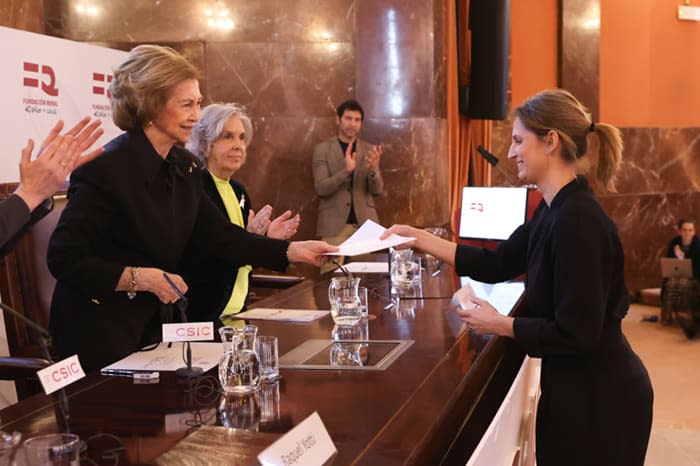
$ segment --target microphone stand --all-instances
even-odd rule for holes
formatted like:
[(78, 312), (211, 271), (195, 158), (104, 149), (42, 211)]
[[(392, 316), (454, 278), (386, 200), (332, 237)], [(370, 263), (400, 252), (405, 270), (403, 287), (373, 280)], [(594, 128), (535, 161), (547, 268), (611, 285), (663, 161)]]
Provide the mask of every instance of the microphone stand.
[[(14, 317), (19, 319), (27, 326), (39, 334), (39, 343), (45, 359), (51, 364), (55, 362), (50, 354), (51, 336), (49, 332), (41, 326), (21, 313), (10, 307), (0, 302), (0, 308)], [(64, 426), (67, 433), (71, 433), (70, 422), (70, 417), (68, 400), (64, 387), (58, 391), (59, 408), (64, 419)]]
[(478, 145), (476, 149), (479, 154), (492, 166), (500, 173), (501, 173), (512, 186), (516, 186), (520, 184), (520, 180), (512, 172), (504, 170), (499, 164), (500, 160), (493, 154), (487, 150), (481, 145)]
[[(201, 375), (204, 370), (200, 367), (192, 367), (192, 354), (190, 341), (186, 341), (185, 344), (186, 349), (185, 362), (186, 366), (176, 369), (175, 374), (179, 377), (193, 377)], [(175, 304), (176, 308), (180, 311), (180, 315), (182, 323), (187, 323), (186, 309), (189, 302), (182, 292), (166, 273), (163, 273), (163, 277), (169, 285), (178, 295), (180, 299)]]

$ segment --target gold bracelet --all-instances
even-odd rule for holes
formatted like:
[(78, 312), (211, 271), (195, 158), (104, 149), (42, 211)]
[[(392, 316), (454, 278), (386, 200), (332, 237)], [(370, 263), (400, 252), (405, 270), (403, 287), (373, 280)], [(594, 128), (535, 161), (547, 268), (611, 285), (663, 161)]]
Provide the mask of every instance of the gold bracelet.
[(135, 299), (137, 290), (137, 285), (136, 281), (139, 273), (139, 267), (130, 267), (131, 278), (128, 284), (128, 288), (127, 295), (129, 299)]

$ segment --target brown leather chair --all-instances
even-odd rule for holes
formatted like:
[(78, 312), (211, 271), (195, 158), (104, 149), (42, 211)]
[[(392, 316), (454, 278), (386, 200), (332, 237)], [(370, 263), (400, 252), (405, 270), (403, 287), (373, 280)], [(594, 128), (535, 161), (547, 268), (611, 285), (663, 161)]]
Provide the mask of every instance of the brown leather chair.
[[(54, 210), (32, 227), (12, 252), (0, 260), (0, 294), (2, 302), (18, 311), (45, 328), (48, 327), (50, 307), (55, 281), (48, 269), (46, 258), (48, 242), (62, 212), (67, 202), (65, 195), (59, 194), (54, 197)], [(5, 313), (4, 318), (10, 355), (14, 357), (37, 358), (44, 360), (38, 335), (17, 318)], [(6, 197), (15, 190), (16, 184), (0, 184), (0, 200)], [(21, 400), (36, 390), (17, 382), (18, 396)]]

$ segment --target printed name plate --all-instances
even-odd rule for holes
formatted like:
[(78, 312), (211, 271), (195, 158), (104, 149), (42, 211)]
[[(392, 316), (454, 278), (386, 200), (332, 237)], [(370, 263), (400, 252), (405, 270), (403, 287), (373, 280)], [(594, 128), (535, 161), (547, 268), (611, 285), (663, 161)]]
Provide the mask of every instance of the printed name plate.
[(258, 459), (263, 466), (321, 466), (337, 452), (336, 448), (317, 412), (315, 412), (302, 422), (276, 441), (259, 455)]
[(190, 323), (185, 323), (163, 324), (162, 329), (163, 341), (166, 342), (191, 341), (197, 341), (214, 340), (214, 335), (213, 322), (192, 322)]
[(60, 389), (69, 385), (85, 376), (84, 372), (77, 355), (72, 356), (36, 372), (46, 394), (48, 395)]

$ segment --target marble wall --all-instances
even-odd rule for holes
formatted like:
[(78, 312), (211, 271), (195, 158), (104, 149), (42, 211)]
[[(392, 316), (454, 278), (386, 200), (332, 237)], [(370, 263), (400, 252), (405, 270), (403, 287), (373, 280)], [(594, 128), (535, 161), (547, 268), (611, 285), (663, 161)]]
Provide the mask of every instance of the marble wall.
[[(382, 169), (386, 186), (386, 193), (378, 202), (382, 223), (407, 222), (423, 225), (444, 224), (448, 219), (447, 190), (447, 132), (445, 118), (443, 12), (442, 1), (407, 0), (400, 2), (385, 0), (289, 0), (223, 1), (156, 0), (110, 1), (54, 0), (45, 4), (46, 33), (69, 39), (104, 44), (123, 49), (139, 43), (163, 43), (192, 52), (204, 73), (202, 90), (207, 102), (234, 101), (245, 105), (253, 121), (255, 133), (247, 163), (236, 176), (246, 185), (257, 207), (270, 202), (278, 212), (286, 209), (301, 210), (302, 222), (298, 238), (311, 238), (314, 234), (318, 201), (314, 194), (311, 167), (313, 146), (336, 133), (334, 108), (345, 99), (357, 97), (367, 110), (362, 137), (383, 147)], [(86, 4), (96, 9), (86, 13)]]

